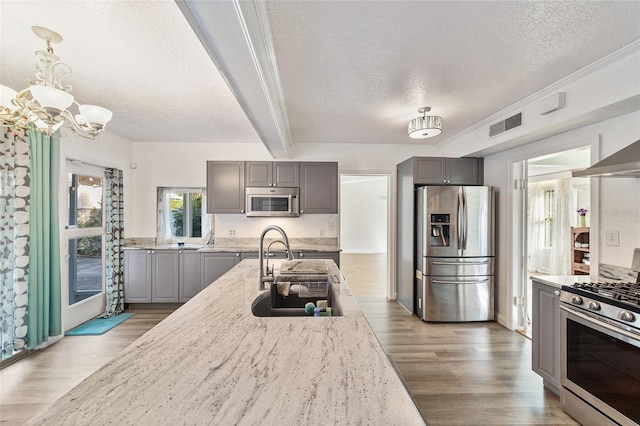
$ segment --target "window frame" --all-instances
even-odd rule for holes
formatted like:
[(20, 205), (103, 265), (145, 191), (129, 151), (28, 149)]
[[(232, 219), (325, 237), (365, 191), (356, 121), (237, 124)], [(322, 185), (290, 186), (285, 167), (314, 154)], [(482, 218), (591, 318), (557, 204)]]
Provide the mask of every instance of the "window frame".
[[(157, 217), (156, 226), (157, 230), (156, 237), (157, 244), (171, 244), (179, 242), (196, 243), (202, 242), (211, 226), (207, 226), (209, 219), (205, 209), (206, 203), (206, 188), (200, 187), (157, 187)], [(183, 207), (186, 203), (188, 207), (184, 209), (184, 215), (183, 219), (186, 236), (182, 237), (174, 236), (171, 227), (171, 223), (169, 203), (165, 198), (166, 194), (172, 193), (179, 193), (186, 194), (186, 198), (183, 194)], [(192, 236), (192, 220), (193, 212), (191, 206), (192, 206), (193, 194), (201, 194), (201, 236), (196, 237)]]

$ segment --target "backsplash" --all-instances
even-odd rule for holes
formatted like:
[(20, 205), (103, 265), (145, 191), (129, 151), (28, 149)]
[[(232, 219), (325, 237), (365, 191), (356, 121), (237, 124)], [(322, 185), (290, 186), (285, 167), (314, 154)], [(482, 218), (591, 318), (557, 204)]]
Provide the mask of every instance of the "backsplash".
[(638, 272), (633, 271), (632, 269), (620, 266), (614, 265), (604, 264), (600, 263), (599, 266), (599, 273), (601, 279), (612, 279), (619, 280), (627, 282), (635, 282), (638, 276)]
[[(335, 214), (304, 214), (297, 218), (285, 218), (281, 217), (269, 218), (249, 218), (244, 215), (228, 214), (218, 214), (214, 216), (214, 234), (216, 239), (221, 238), (258, 238), (267, 225), (276, 225), (281, 227), (286, 233), (289, 238), (338, 238), (339, 234), (339, 215)], [(270, 232), (267, 236), (271, 236)]]

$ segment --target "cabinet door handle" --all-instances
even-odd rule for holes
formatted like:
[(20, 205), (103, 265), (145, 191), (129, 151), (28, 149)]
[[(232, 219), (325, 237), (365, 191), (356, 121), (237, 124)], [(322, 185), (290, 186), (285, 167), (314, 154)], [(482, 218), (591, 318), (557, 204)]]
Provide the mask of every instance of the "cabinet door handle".
[(554, 291), (554, 295), (559, 296), (560, 295), (560, 291), (556, 290)]
[(235, 256), (238, 257), (241, 255), (238, 253), (237, 252)]
[(299, 255), (300, 259), (302, 257), (304, 257), (304, 253), (300, 253)]
[(240, 211), (240, 213), (244, 213), (245, 212), (242, 208)]

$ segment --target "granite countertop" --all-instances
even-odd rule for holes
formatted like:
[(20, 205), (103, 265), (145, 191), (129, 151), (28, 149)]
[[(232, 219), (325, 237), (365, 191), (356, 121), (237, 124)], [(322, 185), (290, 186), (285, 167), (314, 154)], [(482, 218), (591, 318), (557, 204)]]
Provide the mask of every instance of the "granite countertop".
[(534, 281), (540, 282), (544, 284), (559, 288), (561, 288), (564, 284), (569, 286), (577, 282), (591, 281), (590, 280), (588, 275), (570, 275), (562, 276), (560, 275), (556, 276), (546, 275), (541, 276), (530, 276), (529, 278)]
[[(259, 239), (255, 238), (216, 238), (214, 245), (196, 244), (185, 244), (183, 247), (176, 244), (157, 244), (146, 241), (127, 242), (125, 249), (138, 249), (159, 250), (163, 249), (196, 250), (203, 252), (258, 252)], [(337, 252), (341, 251), (336, 238), (290, 238), (290, 244), (292, 251), (317, 252)], [(274, 246), (274, 252), (281, 252), (285, 250), (282, 245)], [(269, 243), (278, 238), (265, 239), (265, 251)]]
[(343, 316), (258, 318), (251, 313), (251, 303), (261, 292), (256, 290), (258, 260), (245, 260), (185, 304), (43, 412), (30, 420), (30, 424), (346, 424), (414, 425), (424, 424), (422, 417), (376, 338), (335, 264), (327, 260), (330, 274), (341, 278), (334, 286), (334, 299)]

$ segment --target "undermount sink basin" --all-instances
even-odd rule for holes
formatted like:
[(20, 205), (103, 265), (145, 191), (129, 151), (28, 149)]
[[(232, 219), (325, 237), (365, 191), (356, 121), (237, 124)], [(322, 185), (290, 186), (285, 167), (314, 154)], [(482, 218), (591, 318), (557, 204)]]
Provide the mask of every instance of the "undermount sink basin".
[(332, 301), (332, 294), (331, 285), (327, 295), (323, 297), (301, 297), (297, 294), (291, 294), (285, 297), (277, 293), (275, 284), (270, 284), (271, 289), (261, 294), (252, 302), (251, 309), (254, 316), (259, 317), (290, 317), (301, 316), (312, 317), (313, 313), (306, 313), (304, 307), (309, 302), (315, 303), (319, 300), (328, 300), (332, 311), (330, 316), (341, 316), (341, 314)]

